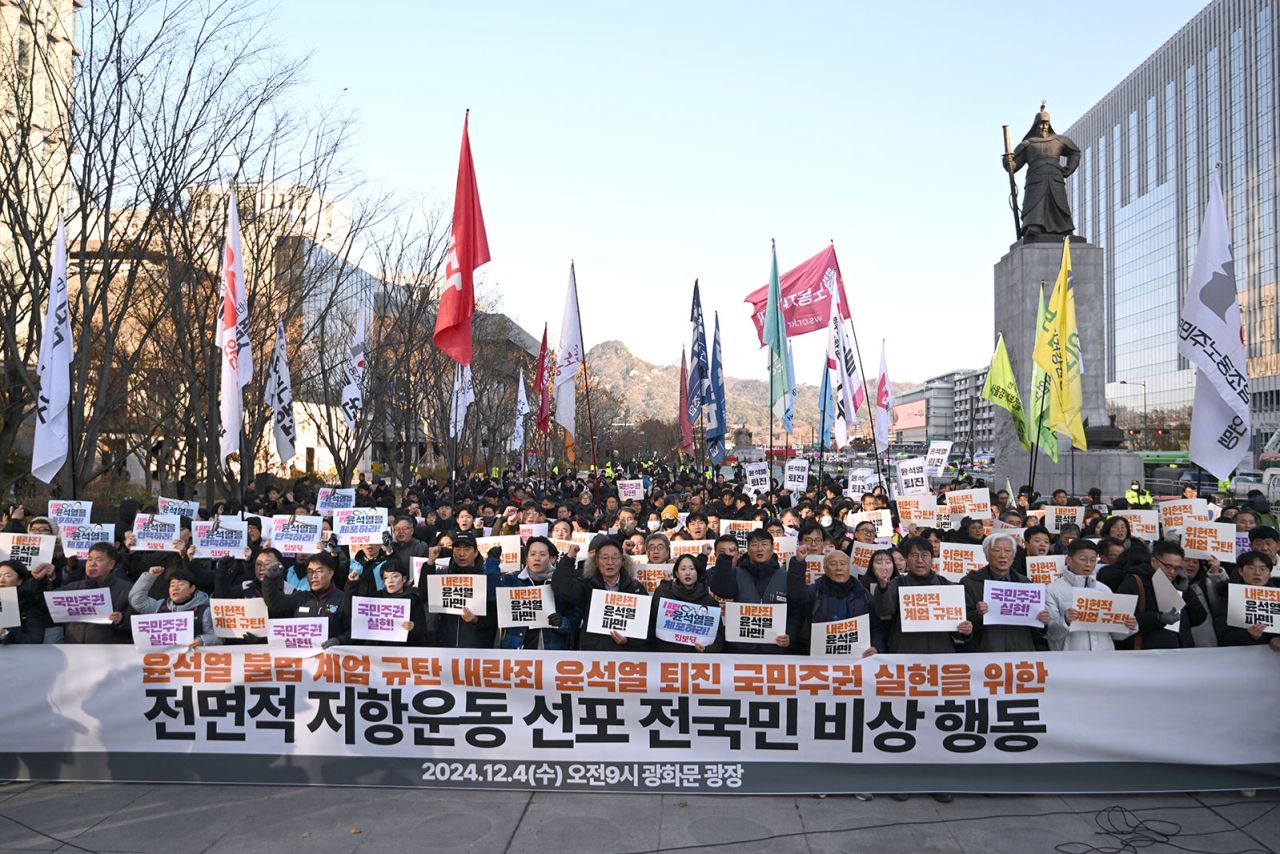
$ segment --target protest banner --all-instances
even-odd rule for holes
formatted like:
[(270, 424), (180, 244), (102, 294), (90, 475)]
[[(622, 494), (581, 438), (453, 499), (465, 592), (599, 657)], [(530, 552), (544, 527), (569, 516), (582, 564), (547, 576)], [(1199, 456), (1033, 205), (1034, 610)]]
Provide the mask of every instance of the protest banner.
[(864, 494), (871, 493), (875, 487), (881, 485), (882, 481), (875, 469), (867, 468), (855, 468), (848, 474), (848, 485), (845, 493), (848, 497), (858, 500)]
[(754, 604), (729, 601), (724, 603), (725, 641), (733, 643), (776, 644), (778, 638), (786, 633), (786, 604)]
[[(557, 551), (557, 556), (562, 556), (570, 554), (571, 547), (578, 544), (572, 539), (566, 539), (555, 537), (550, 537), (551, 542)], [(587, 549), (581, 546), (575, 562), (581, 563), (585, 560)]]
[(825, 567), (825, 556), (821, 554), (808, 554), (805, 559), (806, 584), (814, 584), (816, 580), (824, 575)]
[(943, 477), (954, 442), (949, 441), (931, 441), (925, 457), (926, 463), (926, 472), (929, 477), (936, 478)]
[(498, 625), (500, 629), (515, 627), (538, 628), (551, 628), (549, 617), (557, 612), (554, 594), (549, 584), (527, 586), (499, 586), (495, 588)]
[(191, 526), (193, 543), (195, 546), (194, 559), (217, 559), (226, 557), (244, 560), (247, 547), (247, 522), (236, 516), (224, 516), (208, 521), (194, 521)]
[(769, 492), (770, 486), (770, 478), (767, 463), (749, 463), (744, 466), (745, 482), (745, 488), (747, 492), (753, 499), (759, 495)]
[(141, 652), (146, 653), (154, 651), (188, 646), (194, 641), (194, 612), (187, 611), (148, 614), (135, 614), (130, 616), (134, 648)]
[(1137, 603), (1137, 596), (1129, 594), (1111, 594), (1095, 589), (1078, 589), (1073, 591), (1072, 607), (1076, 612), (1076, 617), (1068, 626), (1069, 631), (1100, 631), (1127, 634), (1126, 621), (1134, 615)]
[(926, 471), (926, 462), (924, 456), (897, 461), (896, 465), (898, 492), (902, 495), (917, 495), (929, 492), (929, 481)]
[(410, 603), (408, 599), (396, 597), (371, 597), (353, 596), (351, 600), (351, 628), (350, 635), (353, 640), (367, 640), (403, 643), (407, 641), (409, 631), (403, 626), (409, 619)]
[(1271, 634), (1280, 633), (1280, 588), (1231, 583), (1227, 586), (1228, 594), (1227, 625), (1239, 628), (1247, 628), (1253, 625), (1265, 625), (1264, 633)]
[(1182, 544), (1186, 557), (1190, 558), (1205, 559), (1214, 557), (1223, 562), (1234, 562), (1236, 555), (1235, 525), (1230, 523), (1213, 523), (1187, 519), (1183, 527)]
[(953, 517), (961, 517), (966, 516), (985, 519), (992, 517), (990, 490), (986, 488), (964, 490), (953, 490), (945, 493), (949, 514)]
[(307, 651), (318, 654), (321, 650), (323, 642), (328, 639), (328, 620), (324, 618), (286, 618), (282, 619), (269, 619), (267, 629), (268, 645), (272, 650)]
[(65, 500), (49, 500), (48, 505), (49, 518), (60, 528), (65, 525), (74, 525), (78, 526), (90, 524), (93, 501)]
[(331, 516), (338, 510), (355, 508), (355, 488), (336, 488), (322, 487), (317, 490), (317, 501), (316, 505), (317, 513), (322, 516)]
[(860, 658), (871, 647), (870, 620), (868, 615), (864, 614), (853, 618), (837, 621), (811, 623), (809, 655), (813, 657), (835, 656)]
[(729, 520), (721, 519), (721, 529), (724, 534), (734, 536), (740, 552), (745, 551), (747, 544), (747, 538), (750, 533), (763, 525), (755, 520)]
[(196, 501), (191, 501), (160, 496), (157, 499), (157, 510), (160, 515), (174, 515), (195, 520), (199, 518), (200, 503)]
[(965, 619), (965, 590), (960, 584), (941, 585), (903, 586), (898, 587), (899, 609), (899, 619), (902, 632), (934, 632), (941, 631), (954, 632)]
[(305, 516), (277, 515), (272, 518), (270, 545), (286, 556), (312, 555), (321, 550), (321, 541), (323, 534), (323, 520), (321, 516)]
[(900, 522), (905, 525), (914, 525), (918, 527), (937, 527), (938, 523), (939, 511), (945, 511), (946, 507), (940, 507), (934, 494), (930, 492), (912, 496), (900, 495), (897, 500), (897, 504)]
[(454, 575), (440, 574), (428, 575), (426, 579), (428, 599), (427, 613), (434, 613), (462, 615), (464, 607), (476, 616), (485, 616), (487, 612), (487, 578), (483, 573), (465, 574)]
[(388, 532), (387, 522), (388, 514), (385, 506), (375, 508), (352, 508), (335, 510), (333, 514), (333, 529), (340, 545), (355, 546), (370, 544), (382, 544), (384, 533)]
[(673, 562), (682, 555), (699, 555), (714, 549), (714, 540), (703, 539), (701, 540), (675, 540), (670, 543), (670, 553)]
[(497, 547), (501, 549), (500, 562), (500, 570), (505, 572), (518, 570), (521, 566), (521, 540), (519, 535), (508, 535), (504, 536), (478, 537), (476, 541), (480, 561), (486, 560), (489, 552), (492, 548)]
[(90, 548), (97, 543), (104, 543), (113, 544), (115, 539), (115, 524), (72, 524), (68, 523), (59, 527), (59, 535), (62, 542), (64, 554), (68, 557), (86, 558)]
[(887, 509), (876, 509), (878, 510), (856, 512), (848, 515), (846, 525), (849, 531), (855, 530), (857, 525), (865, 521), (872, 522), (876, 527), (875, 538), (887, 542), (892, 537), (893, 531), (891, 512)]
[(951, 581), (958, 582), (966, 575), (980, 569), (988, 563), (980, 545), (942, 542), (939, 555), (933, 562), (934, 571)]
[(632, 479), (628, 480), (618, 480), (617, 483), (619, 497), (623, 502), (631, 500), (638, 501), (643, 501), (645, 492), (644, 487), (644, 483), (642, 479)]
[(585, 557), (590, 548), (590, 544), (597, 534), (589, 531), (573, 531), (571, 535), (570, 541), (580, 547), (580, 556)]
[(791, 536), (785, 535), (773, 537), (773, 551), (778, 560), (780, 565), (785, 571), (788, 566), (790, 560), (796, 555), (798, 548), (798, 541), (796, 536)]
[[(121, 645), (63, 647), (29, 644), (0, 655), (0, 681), (24, 688), (9, 693), (0, 759), (13, 779), (447, 787), (483, 789), (745, 794), (859, 791), (934, 791), (943, 777), (954, 792), (1125, 792), (1244, 788), (1274, 784), (1280, 764), (1280, 719), (1261, 711), (1280, 705), (1280, 656), (1265, 647), (1190, 649), (1107, 655), (1040, 653), (893, 656), (871, 660), (730, 655), (692, 658), (650, 653), (344, 647), (315, 654), (254, 645), (141, 654)], [(1152, 719), (1187, 728), (1211, 719), (1192, 739), (1149, 738)], [(609, 741), (584, 716), (607, 709)], [(1244, 685), (1248, 686), (1248, 703), (1226, 702)], [(892, 718), (913, 725), (889, 728), (871, 723)]]
[(13, 533), (0, 533), (0, 560), (8, 560), (20, 563), (28, 569), (41, 564), (52, 562), (57, 538), (52, 535), (44, 535)]
[(531, 537), (548, 537), (549, 527), (548, 523), (544, 522), (542, 523), (535, 523), (521, 524), (519, 527), (519, 538), (521, 546), (525, 545)]
[(654, 626), (655, 637), (666, 642), (692, 646), (708, 647), (715, 642), (719, 628), (721, 608), (660, 597), (657, 603), (657, 614)]
[(598, 590), (592, 591), (586, 630), (592, 633), (607, 635), (615, 631), (627, 637), (643, 640), (648, 637), (651, 597), (608, 591)]
[(259, 638), (266, 638), (266, 628), (268, 617), (268, 611), (265, 601), (257, 596), (252, 598), (213, 598), (209, 600), (209, 607), (213, 618), (215, 633), (218, 637), (229, 639), (242, 638), (249, 634)]
[(114, 611), (109, 588), (96, 588), (83, 590), (63, 591), (48, 591), (43, 594), (53, 623), (83, 622), (99, 624), (111, 624), (110, 615)]
[(809, 469), (810, 465), (808, 460), (799, 458), (786, 461), (784, 480), (784, 487), (794, 493), (803, 493), (808, 490)]
[(176, 552), (180, 541), (181, 518), (173, 515), (147, 514), (138, 513), (135, 517), (132, 529), (132, 533), (135, 540), (133, 551)]
[(1066, 555), (1045, 555), (1043, 556), (1026, 556), (1026, 564), (1027, 574), (1030, 580), (1036, 584), (1048, 584), (1064, 574), (1066, 570)]
[(1158, 506), (1161, 524), (1166, 528), (1183, 528), (1188, 521), (1209, 521), (1209, 516), (1206, 499), (1182, 499), (1178, 500), (1160, 502)]
[(888, 547), (877, 544), (870, 544), (854, 541), (851, 547), (850, 561), (852, 574), (856, 576), (863, 576), (870, 565), (871, 558), (876, 552)]
[(1039, 614), (1045, 610), (1045, 589), (1043, 584), (1003, 582), (988, 579), (983, 581), (983, 600), (988, 604), (988, 610), (982, 619), (984, 625), (1021, 625), (1039, 628), (1044, 625), (1039, 619)]
[(19, 606), (18, 587), (2, 587), (0, 591), (0, 628), (16, 628), (22, 625), (22, 617)]
[(1053, 534), (1059, 534), (1063, 526), (1067, 524), (1072, 524), (1082, 527), (1085, 507), (1075, 507), (1051, 505), (1046, 505), (1044, 509), (1043, 525)]
[(1131, 536), (1151, 542), (1159, 539), (1159, 513), (1155, 510), (1117, 510), (1112, 512), (1111, 516), (1125, 519), (1128, 524)]
[(654, 564), (646, 562), (639, 562), (634, 560), (636, 580), (642, 584), (649, 593), (653, 593), (661, 582), (671, 578), (674, 563), (662, 563)]

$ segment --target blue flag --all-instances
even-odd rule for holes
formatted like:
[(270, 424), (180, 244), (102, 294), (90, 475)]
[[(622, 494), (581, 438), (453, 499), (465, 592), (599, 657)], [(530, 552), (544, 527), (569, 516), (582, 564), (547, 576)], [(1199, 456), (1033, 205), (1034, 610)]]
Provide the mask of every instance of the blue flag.
[(698, 281), (695, 280), (691, 313), (691, 320), (693, 327), (687, 395), (688, 417), (690, 423), (696, 422), (702, 413), (702, 407), (709, 402), (708, 397), (709, 387), (711, 383), (706, 342), (704, 319), (699, 290)]
[(715, 315), (713, 341), (710, 368), (710, 382), (707, 415), (706, 437), (709, 458), (713, 465), (721, 465), (726, 455), (726, 401), (720, 339), (718, 311)]
[(834, 448), (834, 431), (835, 411), (834, 396), (831, 385), (830, 378), (831, 371), (824, 354), (820, 390), (820, 421), (818, 435), (823, 448), (830, 449)]

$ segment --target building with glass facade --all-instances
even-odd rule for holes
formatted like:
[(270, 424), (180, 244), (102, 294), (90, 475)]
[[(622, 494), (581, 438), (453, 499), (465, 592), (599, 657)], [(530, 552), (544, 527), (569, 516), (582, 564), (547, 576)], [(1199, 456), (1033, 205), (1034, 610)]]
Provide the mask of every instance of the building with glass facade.
[(1103, 353), (1084, 353), (1085, 370), (1105, 372), (1107, 407), (1121, 428), (1136, 430), (1129, 443), (1137, 448), (1186, 447), (1195, 374), (1177, 352), (1178, 317), (1194, 261), (1200, 223), (1218, 164), (1233, 237), (1235, 271), (1244, 321), (1257, 450), (1280, 426), (1280, 308), (1277, 304), (1277, 117), (1277, 0), (1214, 0), (1074, 124), (1064, 130), (1084, 152), (1079, 170), (1067, 181), (1078, 234), (1104, 250), (1104, 317), (1079, 320), (1105, 324)]

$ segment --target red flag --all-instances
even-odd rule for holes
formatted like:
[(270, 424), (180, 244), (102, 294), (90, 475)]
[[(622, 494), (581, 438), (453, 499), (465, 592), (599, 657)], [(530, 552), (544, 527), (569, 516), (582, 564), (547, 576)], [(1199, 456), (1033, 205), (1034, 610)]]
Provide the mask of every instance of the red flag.
[(549, 433), (550, 417), (550, 384), (549, 370), (551, 363), (548, 352), (547, 326), (544, 322), (544, 330), (537, 363), (535, 386), (539, 396), (539, 403), (536, 422), (537, 429), (544, 434)]
[(460, 364), (468, 365), (472, 358), (472, 319), (475, 309), (474, 286), (474, 271), (490, 260), (488, 245), (469, 142), (468, 120), (464, 117), (464, 123), (452, 226), (451, 244), (446, 263), (447, 286), (441, 295), (434, 336), (434, 345)]
[(679, 409), (680, 441), (679, 450), (687, 456), (692, 457), (694, 453), (694, 442), (692, 424), (689, 418), (687, 401), (688, 397), (687, 388), (688, 384), (685, 352), (682, 348), (682, 358), (680, 374), (680, 390)]
[[(838, 289), (841, 318), (849, 319), (849, 303), (845, 295), (842, 278), (833, 245), (829, 245), (819, 253), (781, 276), (779, 283), (787, 338), (825, 329), (830, 319), (832, 289)], [(764, 344), (763, 328), (768, 292), (767, 285), (751, 293), (745, 300), (752, 304), (752, 316), (762, 348)]]

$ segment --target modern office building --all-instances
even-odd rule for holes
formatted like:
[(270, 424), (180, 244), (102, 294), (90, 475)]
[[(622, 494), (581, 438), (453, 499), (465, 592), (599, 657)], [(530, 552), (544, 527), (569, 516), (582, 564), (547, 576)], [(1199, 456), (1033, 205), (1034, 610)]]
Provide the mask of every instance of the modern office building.
[(1071, 137), (1084, 152), (1080, 169), (1067, 181), (1078, 234), (1104, 250), (1104, 317), (1080, 320), (1105, 324), (1105, 346), (1102, 353), (1084, 353), (1085, 370), (1105, 373), (1107, 408), (1121, 428), (1140, 430), (1135, 447), (1156, 447), (1152, 433), (1161, 428), (1175, 441), (1187, 439), (1195, 373), (1177, 353), (1178, 317), (1194, 261), (1201, 220), (1218, 163), (1233, 236), (1235, 270), (1245, 328), (1257, 452), (1280, 424), (1280, 306), (1277, 302), (1278, 135), (1277, 54), (1280, 50), (1276, 0), (1214, 0), (1074, 124), (1055, 128)]
[(971, 460), (975, 454), (989, 454), (994, 452), (994, 415), (992, 403), (981, 396), (989, 368), (984, 367), (980, 369), (956, 372), (953, 376), (954, 393), (953, 412), (953, 439), (955, 443), (953, 452)]
[(920, 388), (898, 395), (894, 401), (893, 422), (890, 429), (895, 443), (901, 445), (917, 445), (936, 440), (949, 440), (953, 438), (953, 416), (954, 398), (953, 373), (928, 379)]

